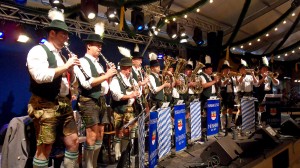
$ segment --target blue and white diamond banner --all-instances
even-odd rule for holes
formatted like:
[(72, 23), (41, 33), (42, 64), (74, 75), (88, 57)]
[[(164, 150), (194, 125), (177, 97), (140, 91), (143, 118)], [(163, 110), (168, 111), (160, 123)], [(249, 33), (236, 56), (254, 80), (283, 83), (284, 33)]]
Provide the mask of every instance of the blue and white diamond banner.
[(255, 130), (255, 110), (254, 99), (252, 98), (242, 98), (241, 100), (241, 104), (242, 122), (242, 132), (250, 131)]
[(157, 166), (158, 160), (158, 144), (157, 139), (158, 141), (157, 132), (157, 128), (158, 116), (158, 112), (156, 111), (152, 111), (154, 112), (150, 112), (149, 131), (149, 168), (155, 168)]
[(191, 124), (191, 141), (199, 140), (201, 137), (201, 102), (197, 101), (195, 101), (190, 103), (190, 108)]
[(138, 138), (139, 154), (139, 168), (144, 168), (145, 166), (144, 167), (145, 157), (145, 128), (144, 130), (145, 126), (145, 113), (143, 113), (143, 114), (139, 116), (138, 121), (138, 126), (139, 124), (138, 130), (139, 134)]
[(162, 108), (158, 109), (158, 122), (157, 126), (158, 138), (158, 153), (159, 159), (160, 159), (167, 155), (171, 150), (171, 113), (171, 108), (169, 107), (167, 108)]
[(185, 114), (186, 116), (185, 104), (180, 104), (182, 105), (175, 105), (174, 108), (174, 120), (175, 138), (175, 144), (176, 152), (182, 151), (182, 150), (186, 149), (186, 140), (187, 142), (186, 135), (186, 125)]
[(217, 134), (219, 131), (219, 123), (220, 105), (220, 100), (218, 99), (208, 99), (207, 102), (207, 134), (208, 136)]

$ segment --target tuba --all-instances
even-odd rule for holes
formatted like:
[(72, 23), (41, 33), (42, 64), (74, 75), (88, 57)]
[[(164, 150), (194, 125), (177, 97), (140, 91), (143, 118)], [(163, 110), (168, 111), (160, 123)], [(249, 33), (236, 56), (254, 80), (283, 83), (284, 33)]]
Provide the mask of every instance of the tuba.
[(181, 81), (181, 83), (178, 87), (177, 85), (176, 88), (179, 94), (185, 94), (188, 90), (187, 79), (185, 74), (179, 73), (182, 72), (183, 68), (186, 66), (187, 62), (185, 59), (181, 58), (180, 59), (179, 57), (178, 62), (176, 66), (176, 70), (175, 68), (174, 74), (175, 80), (177, 80)]
[(198, 94), (202, 93), (203, 90), (201, 78), (197, 75), (198, 71), (204, 67), (205, 67), (205, 65), (198, 61), (196, 61), (196, 66), (191, 75), (190, 80), (192, 82), (194, 82), (198, 84), (194, 87), (189, 88), (196, 94)]
[[(165, 66), (162, 72), (162, 84), (166, 82), (170, 83), (171, 85), (173, 81), (172, 76), (168, 75), (167, 73), (168, 69), (172, 64), (176, 63), (176, 61), (173, 57), (167, 56), (166, 57), (165, 62)], [(166, 87), (164, 88), (164, 92), (167, 96), (168, 95), (172, 93), (172, 87)]]

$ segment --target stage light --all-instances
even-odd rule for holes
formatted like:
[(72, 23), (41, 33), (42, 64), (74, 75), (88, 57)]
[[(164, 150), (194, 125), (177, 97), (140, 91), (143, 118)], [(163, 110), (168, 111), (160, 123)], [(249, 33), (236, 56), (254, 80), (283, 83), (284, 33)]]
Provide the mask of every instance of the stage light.
[(177, 23), (172, 21), (171, 22), (167, 24), (167, 34), (168, 34), (170, 38), (175, 39), (177, 38)]
[(25, 31), (25, 27), (24, 27), (21, 25), (17, 25), (15, 31), (16, 29), (16, 33), (15, 33), (17, 36), (17, 42), (25, 43), (29, 41), (30, 38), (28, 37)]
[(116, 25), (118, 25), (120, 20), (119, 19), (119, 15), (116, 9), (116, 8), (109, 7), (107, 10), (106, 14), (105, 12), (107, 18), (110, 24), (111, 22), (114, 23)]
[(180, 37), (179, 40), (180, 38), (180, 43), (187, 43), (187, 41), (189, 37), (186, 35), (184, 36), (180, 36)]
[(109, 7), (108, 8), (106, 14), (108, 18), (112, 18), (117, 17), (117, 12), (115, 8)]
[(164, 58), (164, 54), (163, 53), (159, 53), (157, 57), (157, 59), (163, 59)]
[(42, 38), (39, 43), (40, 44), (44, 44), (47, 40), (44, 38)]
[(137, 31), (139, 32), (144, 30), (144, 14), (141, 10), (143, 9), (138, 8), (134, 8), (131, 13), (131, 22), (136, 32)]
[(98, 4), (96, 0), (81, 0), (81, 10), (85, 17), (86, 17), (90, 20), (91, 20), (95, 19), (98, 13)]
[(148, 26), (148, 29), (155, 29), (156, 27), (156, 22), (153, 17), (154, 16), (152, 16), (147, 26)]
[(180, 35), (182, 37), (186, 36), (186, 32), (183, 26), (181, 24), (179, 30), (178, 35)]
[(25, 34), (19, 34), (17, 41), (22, 43), (26, 43), (29, 39), (29, 37)]
[(27, 0), (16, 0), (14, 1), (18, 4), (22, 4), (23, 5), (27, 3)]
[(3, 40), (5, 36), (5, 33), (2, 31), (0, 31), (0, 40)]
[(52, 8), (53, 7), (57, 7), (59, 9), (64, 9), (63, 1), (61, 0), (49, 0), (49, 2)]
[(195, 43), (200, 46), (204, 44), (204, 42), (202, 36), (202, 31), (199, 27), (195, 27), (194, 29), (194, 33), (193, 37), (192, 37)]

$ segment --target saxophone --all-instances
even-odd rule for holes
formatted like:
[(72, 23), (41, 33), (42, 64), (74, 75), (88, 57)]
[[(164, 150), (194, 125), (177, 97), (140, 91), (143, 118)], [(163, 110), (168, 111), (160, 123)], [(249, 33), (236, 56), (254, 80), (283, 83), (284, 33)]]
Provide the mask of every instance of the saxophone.
[[(173, 57), (167, 56), (166, 57), (165, 62), (165, 66), (162, 72), (162, 84), (166, 82), (170, 83), (171, 85), (173, 81), (172, 76), (168, 75), (167, 73), (168, 69), (172, 64), (176, 63), (176, 61)], [(165, 87), (164, 90), (164, 94), (168, 95), (172, 93), (172, 89), (174, 88), (170, 87)]]
[(202, 93), (203, 90), (201, 78), (197, 75), (198, 71), (202, 68), (206, 66), (205, 65), (198, 61), (196, 61), (196, 66), (192, 73), (189, 81), (191, 82), (195, 82), (197, 85), (194, 87), (189, 88), (196, 94), (198, 94)]
[(179, 57), (178, 62), (176, 66), (176, 70), (175, 68), (174, 74), (175, 80), (179, 80), (181, 84), (178, 86), (176, 86), (176, 88), (179, 94), (184, 94), (188, 91), (187, 80), (186, 75), (182, 73), (181, 73), (184, 67), (186, 66), (187, 62), (185, 59), (181, 58), (180, 59)]

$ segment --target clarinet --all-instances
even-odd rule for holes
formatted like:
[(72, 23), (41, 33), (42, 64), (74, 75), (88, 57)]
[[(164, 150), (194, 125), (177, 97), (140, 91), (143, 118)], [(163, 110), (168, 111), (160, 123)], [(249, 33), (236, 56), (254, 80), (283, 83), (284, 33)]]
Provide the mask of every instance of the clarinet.
[[(86, 80), (89, 80), (90, 78), (81, 66), (77, 66), (81, 71), (83, 74)], [(73, 52), (72, 53), (68, 47), (68, 43), (66, 42), (65, 41), (64, 46), (67, 51), (71, 56), (72, 58), (75, 54)]]
[[(101, 57), (104, 61), (109, 67), (116, 67), (114, 64), (114, 63), (108, 61), (104, 55), (100, 52), (100, 55)], [(124, 83), (124, 80), (123, 82), (122, 78), (119, 73), (118, 70), (116, 76), (119, 80), (119, 82), (120, 80), (122, 84), (125, 88), (126, 89), (130, 88)]]
[[(134, 78), (132, 76), (132, 72), (130, 77), (133, 89), (133, 91), (139, 91), (139, 87), (138, 86), (134, 84)], [(137, 101), (140, 106), (143, 112), (144, 108), (142, 104), (142, 99), (141, 98), (142, 94), (137, 97)]]

